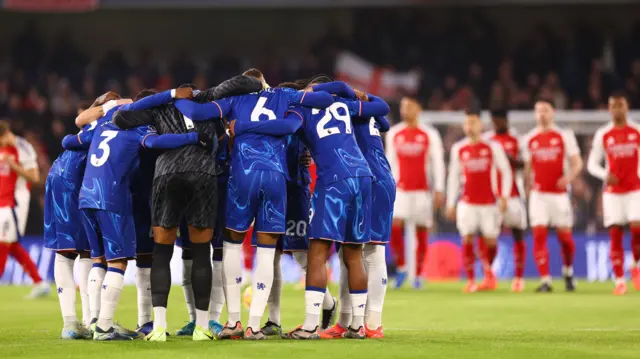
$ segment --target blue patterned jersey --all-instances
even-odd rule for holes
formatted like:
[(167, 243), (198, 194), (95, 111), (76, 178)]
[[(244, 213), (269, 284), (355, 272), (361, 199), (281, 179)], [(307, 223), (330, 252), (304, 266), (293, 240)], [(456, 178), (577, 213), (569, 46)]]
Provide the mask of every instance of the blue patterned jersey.
[(384, 180), (393, 180), (391, 169), (386, 157), (380, 132), (380, 126), (374, 117), (369, 118), (354, 118), (353, 123), (353, 131), (359, 147), (368, 163), (373, 175), (377, 181)]
[[(213, 102), (220, 107), (221, 114), (230, 120), (243, 121), (266, 121), (284, 117), (286, 111), (291, 104), (304, 102), (305, 93), (287, 88), (272, 88), (255, 93), (227, 98)], [(255, 133), (248, 133), (240, 134), (236, 133), (231, 155), (231, 168), (240, 169), (247, 173), (254, 170), (267, 170), (280, 172), (286, 175), (287, 169), (286, 154), (287, 136), (273, 136)]]
[(89, 150), (86, 168), (80, 192), (79, 204), (80, 208), (86, 208), (99, 209), (122, 214), (132, 214), (131, 184), (132, 176), (139, 168), (140, 158), (138, 152), (147, 136), (157, 134), (153, 126), (141, 126), (126, 130), (121, 130), (109, 120), (97, 126), (94, 132), (92, 142)]
[(340, 98), (337, 98), (335, 102), (325, 110), (310, 109), (299, 106), (295, 106), (290, 109), (291, 113), (296, 114), (302, 118), (303, 124), (301, 128), (304, 142), (307, 146), (317, 167), (317, 179), (319, 183), (330, 183), (351, 177), (371, 177), (372, 173), (359, 147), (353, 134), (351, 116), (360, 116), (362, 102)]
[(307, 186), (311, 181), (311, 179), (308, 167), (304, 166), (300, 164), (300, 156), (308, 150), (302, 140), (303, 133), (300, 131), (292, 135), (288, 136), (288, 140), (286, 152), (287, 164), (288, 171), (285, 176), (287, 181), (295, 183), (301, 186)]
[[(77, 185), (79, 190), (85, 170), (88, 148), (86, 149), (64, 150), (52, 164), (49, 174), (56, 175), (64, 178)], [(98, 123), (102, 123), (106, 117), (106, 115), (99, 120), (84, 126), (78, 135), (89, 132), (92, 133), (95, 129)], [(115, 113), (115, 110), (110, 113)]]

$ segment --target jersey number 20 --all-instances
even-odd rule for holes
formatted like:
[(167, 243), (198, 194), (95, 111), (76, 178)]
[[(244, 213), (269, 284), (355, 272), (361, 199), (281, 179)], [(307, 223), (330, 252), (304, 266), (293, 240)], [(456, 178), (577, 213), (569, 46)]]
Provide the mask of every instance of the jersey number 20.
[[(317, 124), (316, 128), (319, 138), (323, 138), (330, 135), (339, 134), (340, 130), (337, 126), (331, 127), (326, 127), (331, 120), (334, 119), (344, 122), (345, 126), (345, 133), (350, 134), (352, 133), (351, 124), (351, 119), (347, 105), (340, 102), (334, 102), (331, 106), (324, 110), (324, 115)], [(312, 115), (316, 115), (320, 113), (321, 110), (316, 109), (312, 109)], [(337, 109), (343, 109), (345, 114), (341, 114)]]
[(91, 164), (95, 167), (99, 167), (105, 164), (110, 154), (110, 148), (108, 143), (116, 137), (119, 131), (107, 130), (101, 133), (101, 137), (105, 137), (99, 144), (98, 148), (103, 151), (102, 155), (99, 157), (94, 154), (91, 155), (90, 160)]

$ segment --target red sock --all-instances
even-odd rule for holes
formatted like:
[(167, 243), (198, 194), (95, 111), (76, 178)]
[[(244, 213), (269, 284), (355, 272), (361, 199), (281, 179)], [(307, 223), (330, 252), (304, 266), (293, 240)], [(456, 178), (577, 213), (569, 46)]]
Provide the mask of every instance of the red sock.
[(630, 231), (631, 229), (631, 237), (632, 251), (635, 263), (639, 263), (637, 262), (640, 261), (640, 227), (635, 226), (631, 226)]
[(534, 250), (534, 256), (535, 260), (540, 276), (544, 277), (549, 275), (550, 271), (549, 266), (549, 254), (547, 244), (548, 228), (541, 226), (537, 226), (533, 228)]
[(562, 249), (563, 261), (564, 266), (572, 266), (573, 264), (575, 252), (575, 243), (573, 239), (571, 231), (558, 231), (557, 234)]
[(18, 263), (20, 263), (24, 270), (24, 271), (28, 273), (35, 285), (43, 280), (38, 273), (38, 269), (36, 265), (31, 258), (25, 249), (21, 245), (17, 242), (11, 244), (10, 252), (11, 256), (15, 258)]
[(405, 262), (404, 239), (404, 227), (400, 225), (392, 225), (391, 246), (393, 253), (395, 263), (397, 268), (401, 270), (404, 269), (406, 262)]
[(524, 240), (514, 241), (513, 253), (514, 251), (515, 269), (515, 278), (524, 278), (524, 272), (526, 257), (526, 244)]
[(463, 242), (462, 246), (463, 254), (463, 264), (465, 268), (468, 281), (472, 281), (475, 280), (475, 274), (474, 270), (475, 258), (474, 247), (472, 242), (466, 243)]
[(617, 279), (624, 277), (624, 260), (623, 237), (623, 229), (619, 226), (612, 226), (609, 228), (610, 244), (610, 257), (612, 264), (614, 274)]
[(428, 230), (425, 228), (417, 228), (416, 232), (418, 244), (417, 245), (416, 259), (417, 263), (416, 268), (416, 275), (420, 276), (425, 265), (428, 251)]
[(482, 236), (478, 236), (477, 240), (477, 244), (478, 248), (477, 255), (480, 259), (485, 267), (490, 263), (488, 259), (488, 248), (484, 239)]
[(11, 245), (6, 243), (0, 243), (0, 278), (3, 276), (6, 264), (9, 254)]
[(497, 255), (497, 242), (496, 245), (492, 246), (487, 246), (487, 261), (489, 268), (491, 267)]
[(253, 270), (254, 254), (254, 249), (251, 244), (252, 244), (253, 227), (250, 227), (249, 232), (248, 230), (243, 243), (244, 267), (246, 271), (250, 272)]

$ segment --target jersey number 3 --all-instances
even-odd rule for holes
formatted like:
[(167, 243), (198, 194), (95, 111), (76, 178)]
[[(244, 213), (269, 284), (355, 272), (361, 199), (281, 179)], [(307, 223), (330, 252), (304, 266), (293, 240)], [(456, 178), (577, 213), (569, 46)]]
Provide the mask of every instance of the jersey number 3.
[(105, 137), (99, 144), (98, 148), (103, 151), (102, 155), (99, 157), (94, 154), (91, 155), (90, 160), (91, 164), (95, 167), (99, 167), (105, 164), (110, 154), (110, 148), (108, 143), (116, 137), (119, 131), (107, 130), (101, 133), (101, 137)]
[[(345, 126), (345, 133), (350, 134), (352, 133), (351, 124), (351, 119), (347, 105), (340, 102), (336, 102), (324, 110), (324, 116), (317, 122), (316, 128), (319, 138), (323, 138), (332, 135), (340, 133), (340, 129), (336, 126), (332, 127), (326, 127), (332, 119), (344, 122)], [(316, 115), (319, 114), (321, 110), (316, 109), (312, 109), (312, 115)], [(342, 114), (337, 110), (342, 108), (345, 114)]]

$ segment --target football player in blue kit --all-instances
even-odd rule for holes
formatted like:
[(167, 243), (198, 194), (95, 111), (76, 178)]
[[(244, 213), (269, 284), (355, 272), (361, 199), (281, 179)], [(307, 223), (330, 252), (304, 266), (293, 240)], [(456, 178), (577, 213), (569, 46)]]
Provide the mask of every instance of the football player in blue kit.
[[(108, 268), (102, 284), (100, 311), (94, 332), (94, 340), (131, 340), (131, 336), (123, 335), (114, 330), (113, 317), (122, 289), (127, 260), (134, 257), (136, 252), (136, 232), (133, 215), (131, 188), (132, 175), (139, 169), (139, 148), (171, 149), (187, 145), (199, 144), (206, 146), (199, 137), (197, 132), (177, 135), (158, 135), (153, 127), (143, 126), (128, 130), (120, 130), (110, 119), (98, 124), (94, 132), (79, 199), (79, 207), (83, 210), (89, 221), (85, 225), (91, 248), (91, 256), (98, 262), (107, 263)], [(112, 109), (104, 116), (110, 118), (116, 110)]]
[(388, 105), (382, 101), (366, 102), (338, 97), (332, 105), (324, 110), (314, 110), (293, 106), (286, 119), (294, 116), (302, 120), (303, 141), (309, 149), (317, 167), (318, 179), (313, 198), (309, 232), (310, 244), (307, 258), (308, 262), (305, 296), (306, 315), (304, 324), (288, 334), (291, 339), (319, 339), (318, 327), (327, 281), (325, 266), (333, 242), (340, 243), (344, 261), (348, 272), (349, 291), (353, 313), (352, 323), (343, 337), (350, 338), (365, 338), (364, 321), (365, 308), (367, 300), (367, 278), (362, 259), (362, 244), (370, 242), (372, 173), (353, 135), (351, 116), (363, 116), (386, 115), (389, 111)]
[[(289, 106), (295, 104), (324, 108), (333, 102), (331, 95), (325, 92), (304, 92), (286, 88), (270, 88), (259, 71), (252, 69), (243, 74), (260, 79), (263, 83), (263, 90), (257, 93), (232, 97), (203, 104), (183, 100), (175, 102), (175, 106), (186, 116), (196, 122), (225, 117), (236, 120), (234, 144), (232, 150), (226, 210), (226, 227), (229, 231), (229, 237), (225, 240), (223, 250), (224, 285), (228, 312), (228, 323), (219, 335), (220, 339), (233, 339), (244, 338), (254, 340), (266, 339), (260, 328), (261, 318), (265, 310), (273, 282), (275, 252), (278, 239), (285, 233), (286, 195), (286, 154), (287, 136), (298, 128), (287, 128), (282, 132), (265, 132), (261, 130), (269, 120), (282, 119)], [(252, 298), (248, 326), (245, 332), (240, 321), (240, 289), (242, 280), (241, 257), (241, 243), (254, 218), (257, 235), (256, 267), (252, 285)]]

